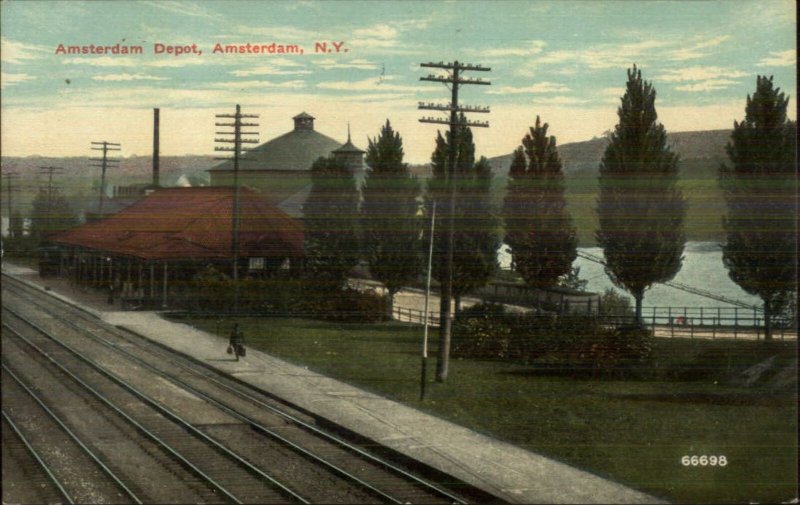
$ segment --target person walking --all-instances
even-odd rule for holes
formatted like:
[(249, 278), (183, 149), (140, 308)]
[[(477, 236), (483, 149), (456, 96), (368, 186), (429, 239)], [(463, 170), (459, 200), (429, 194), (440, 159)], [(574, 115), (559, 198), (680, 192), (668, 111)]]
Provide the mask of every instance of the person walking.
[(235, 323), (232, 331), (230, 337), (228, 351), (229, 354), (234, 354), (235, 361), (239, 361), (239, 356), (244, 357), (246, 353), (244, 345), (245, 342), (243, 332), (241, 331), (239, 323)]

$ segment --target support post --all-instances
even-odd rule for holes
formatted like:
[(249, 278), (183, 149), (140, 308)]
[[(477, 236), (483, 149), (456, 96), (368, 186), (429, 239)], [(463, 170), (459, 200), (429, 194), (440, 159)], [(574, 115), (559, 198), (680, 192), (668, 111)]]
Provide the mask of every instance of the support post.
[(670, 334), (671, 338), (674, 337), (674, 323), (673, 318), (671, 314), (671, 307), (672, 306), (668, 307), (668, 318), (670, 326)]
[(168, 270), (167, 261), (164, 261), (163, 268), (163, 291), (162, 308), (167, 308), (167, 301), (168, 279)]
[(428, 342), (429, 320), (429, 305), (432, 270), (432, 261), (434, 240), (434, 236), (436, 205), (434, 201), (432, 208), (431, 226), (426, 285), (424, 313), (424, 327), (422, 353), (420, 388), (420, 401), (424, 400), (425, 396), (425, 389), (427, 380), (426, 376), (427, 372), (427, 352)]

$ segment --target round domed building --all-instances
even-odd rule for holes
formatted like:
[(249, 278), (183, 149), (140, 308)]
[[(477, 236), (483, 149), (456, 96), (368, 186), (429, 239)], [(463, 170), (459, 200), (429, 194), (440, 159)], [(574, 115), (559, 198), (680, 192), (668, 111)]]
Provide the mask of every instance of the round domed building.
[[(240, 159), (239, 170), (239, 182), (242, 187), (250, 187), (289, 214), (296, 217), (302, 216), (302, 206), (309, 192), (311, 183), (311, 167), (318, 158), (332, 156), (342, 158), (353, 170), (357, 181), (363, 180), (365, 152), (352, 144), (348, 130), (348, 139), (344, 144), (315, 130), (314, 125), (315, 118), (304, 111), (292, 118), (294, 122), (294, 129), (250, 150)], [(209, 170), (211, 186), (231, 186), (233, 182), (233, 161), (226, 161)]]

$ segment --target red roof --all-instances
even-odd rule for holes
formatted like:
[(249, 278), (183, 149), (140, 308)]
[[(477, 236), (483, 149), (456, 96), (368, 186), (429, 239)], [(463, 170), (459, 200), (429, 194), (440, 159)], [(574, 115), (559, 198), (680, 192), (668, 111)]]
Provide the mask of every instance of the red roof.
[[(159, 189), (109, 218), (87, 224), (51, 237), (51, 241), (60, 244), (72, 245), (150, 260), (171, 260), (186, 259), (193, 260), (230, 258), (232, 254), (232, 225), (234, 188), (225, 187), (203, 187), (199, 188), (171, 188)], [(252, 190), (241, 188), (240, 193), (240, 256), (245, 257), (298, 257), (303, 255), (304, 232), (302, 224), (265, 200)]]

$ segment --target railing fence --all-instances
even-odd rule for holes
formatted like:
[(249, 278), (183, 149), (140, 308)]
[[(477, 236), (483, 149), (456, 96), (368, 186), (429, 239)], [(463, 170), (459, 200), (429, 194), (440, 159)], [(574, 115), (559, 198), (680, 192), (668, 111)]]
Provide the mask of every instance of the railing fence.
[[(751, 338), (762, 339), (764, 331), (764, 320), (762, 312), (738, 307), (642, 307), (642, 322), (653, 329), (657, 336), (700, 338)], [(797, 328), (793, 321), (788, 318), (776, 317), (772, 323), (773, 336), (782, 339), (797, 339)], [(423, 325), (425, 320), (424, 310), (395, 306), (393, 310), (393, 318), (398, 321), (408, 322)], [(602, 324), (611, 325), (629, 324), (634, 322), (633, 316), (627, 314), (596, 316)], [(429, 311), (428, 324), (433, 327), (439, 327), (439, 311)], [(539, 314), (532, 317), (554, 317), (550, 314)], [(586, 317), (581, 315), (569, 314), (564, 317)]]

